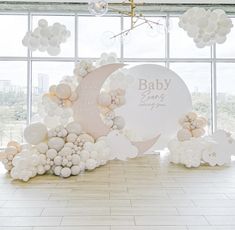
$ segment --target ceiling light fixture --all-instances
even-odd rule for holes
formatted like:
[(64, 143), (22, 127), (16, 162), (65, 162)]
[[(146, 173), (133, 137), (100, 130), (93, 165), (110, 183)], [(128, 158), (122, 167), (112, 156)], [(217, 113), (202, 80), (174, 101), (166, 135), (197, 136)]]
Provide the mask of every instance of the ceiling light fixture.
[(127, 11), (126, 11), (114, 8), (109, 6), (107, 1), (105, 0), (91, 0), (88, 4), (88, 9), (91, 14), (97, 16), (102, 16), (106, 14), (108, 10), (118, 13), (124, 16), (130, 17), (131, 21), (131, 25), (128, 29), (124, 30), (117, 34), (111, 37), (111, 38), (115, 38), (119, 36), (128, 35), (130, 31), (131, 31), (141, 26), (146, 24), (148, 25), (150, 29), (154, 29), (154, 26), (164, 26), (163, 24), (158, 21), (157, 22), (145, 17), (142, 13), (138, 13), (137, 14), (136, 9), (139, 5), (144, 5), (140, 3), (135, 3), (135, 0), (128, 0), (123, 2), (122, 5), (125, 6), (129, 6), (131, 10)]

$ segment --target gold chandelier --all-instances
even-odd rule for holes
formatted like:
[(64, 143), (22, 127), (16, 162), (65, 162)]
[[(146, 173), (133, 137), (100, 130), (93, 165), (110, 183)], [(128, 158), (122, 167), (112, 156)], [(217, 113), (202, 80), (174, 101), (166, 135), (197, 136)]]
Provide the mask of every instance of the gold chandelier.
[(108, 10), (108, 9), (113, 11), (124, 16), (130, 17), (131, 21), (131, 23), (130, 28), (126, 29), (110, 38), (115, 38), (119, 36), (128, 35), (130, 31), (131, 31), (143, 25), (148, 24), (149, 28), (154, 29), (153, 27), (154, 25), (161, 26), (165, 26), (159, 22), (153, 21), (147, 18), (141, 13), (137, 13), (136, 10), (137, 6), (142, 5), (144, 4), (140, 3), (135, 3), (135, 0), (127, 0), (121, 3), (124, 6), (128, 6), (130, 7), (129, 11), (120, 10), (113, 7), (108, 6), (108, 4), (106, 0), (91, 0), (88, 5), (88, 10), (89, 8), (90, 13), (96, 16), (101, 16), (106, 14)]

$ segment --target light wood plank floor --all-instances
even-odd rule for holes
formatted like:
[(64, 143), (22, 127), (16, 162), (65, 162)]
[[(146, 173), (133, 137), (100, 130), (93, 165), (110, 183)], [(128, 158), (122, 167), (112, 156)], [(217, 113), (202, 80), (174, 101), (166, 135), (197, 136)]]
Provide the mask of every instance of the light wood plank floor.
[(114, 161), (91, 172), (75, 177), (64, 179), (49, 175), (41, 176), (33, 179), (27, 183), (12, 181), (2, 168), (0, 168), (0, 230), (101, 230), (235, 230), (235, 162), (229, 167), (214, 168), (204, 167), (196, 169), (188, 169), (170, 164), (167, 156), (149, 155), (124, 162)]

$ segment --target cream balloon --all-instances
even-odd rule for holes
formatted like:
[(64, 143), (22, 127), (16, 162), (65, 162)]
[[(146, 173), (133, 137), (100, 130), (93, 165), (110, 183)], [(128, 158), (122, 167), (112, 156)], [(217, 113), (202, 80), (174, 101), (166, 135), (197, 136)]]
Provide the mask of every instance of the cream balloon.
[(0, 161), (6, 158), (7, 156), (8, 155), (4, 152), (0, 152)]
[[(116, 64), (111, 64), (105, 65), (91, 72), (82, 80), (77, 89), (78, 100), (74, 103), (73, 107), (74, 113), (74, 119), (80, 123), (82, 127), (85, 132), (90, 134), (96, 139), (102, 136), (106, 136), (110, 131), (110, 127), (106, 126), (103, 122), (101, 118), (99, 109), (97, 103), (97, 99), (100, 93), (100, 90), (106, 79), (114, 72), (120, 68), (124, 67), (126, 65), (118, 63), (114, 63)], [(130, 142), (139, 149), (139, 153), (143, 153), (149, 149), (158, 140), (160, 133), (157, 136), (151, 139), (141, 142)]]

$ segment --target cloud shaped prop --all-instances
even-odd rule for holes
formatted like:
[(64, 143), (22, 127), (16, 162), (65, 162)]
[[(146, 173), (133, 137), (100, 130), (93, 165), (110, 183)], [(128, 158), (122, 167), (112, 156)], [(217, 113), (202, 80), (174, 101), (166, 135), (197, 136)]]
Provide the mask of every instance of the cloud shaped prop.
[(125, 160), (128, 158), (133, 158), (137, 156), (138, 154), (138, 149), (133, 145), (132, 144), (127, 137), (120, 133), (119, 131), (115, 130), (109, 133), (106, 138), (107, 145), (109, 146), (110, 150), (110, 158), (113, 159)]
[(232, 139), (230, 134), (223, 130), (217, 130), (213, 135), (200, 138), (192, 138), (189, 140), (182, 142), (174, 139), (169, 142), (168, 147), (170, 151), (170, 162), (177, 164), (182, 164), (189, 168), (192, 167), (198, 167), (202, 164), (207, 164), (211, 166), (217, 166), (215, 165), (221, 166), (230, 163), (232, 154), (235, 154), (235, 143), (234, 139)]

